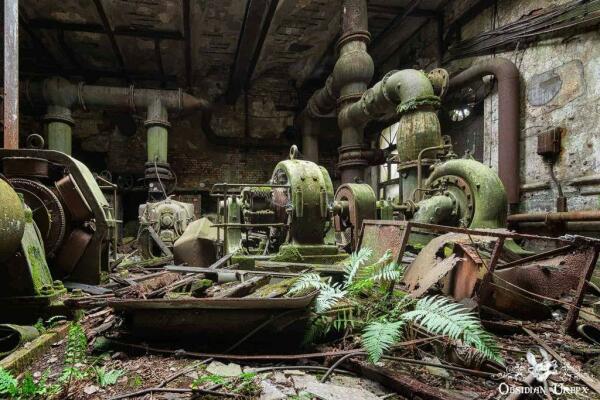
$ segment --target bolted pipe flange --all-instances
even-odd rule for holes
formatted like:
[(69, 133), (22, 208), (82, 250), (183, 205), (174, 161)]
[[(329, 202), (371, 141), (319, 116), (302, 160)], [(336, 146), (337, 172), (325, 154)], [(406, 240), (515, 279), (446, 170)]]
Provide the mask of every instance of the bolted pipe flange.
[(148, 128), (156, 126), (161, 127), (168, 129), (171, 127), (171, 123), (169, 121), (161, 119), (148, 119), (143, 122), (145, 128)]
[(367, 46), (371, 41), (371, 35), (369, 31), (363, 30), (354, 30), (343, 35), (339, 38), (336, 44), (336, 51), (339, 53), (342, 47), (346, 44), (353, 41), (359, 41), (364, 42)]

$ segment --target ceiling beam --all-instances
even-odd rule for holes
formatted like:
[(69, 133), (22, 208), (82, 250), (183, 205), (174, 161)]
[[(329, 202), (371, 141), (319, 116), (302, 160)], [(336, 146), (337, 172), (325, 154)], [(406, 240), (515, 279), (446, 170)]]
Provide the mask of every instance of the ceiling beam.
[(19, 14), (19, 22), (24, 31), (28, 34), (36, 51), (36, 60), (39, 60), (39, 55), (42, 54), (51, 64), (55, 66), (59, 66), (59, 64), (54, 56), (48, 49), (32, 27), (28, 18), (22, 7), (20, 7)]
[(125, 65), (123, 57), (117, 42), (109, 21), (103, 6), (100, 0), (93, 0), (102, 23), (104, 30), (108, 37), (114, 54), (117, 60), (120, 69), (125, 78), (129, 81), (130, 79), (127, 75), (125, 69)]
[(371, 48), (370, 52), (375, 53), (377, 48), (385, 41), (386, 37), (398, 27), (402, 25), (408, 17), (413, 16), (412, 13), (419, 7), (423, 0), (417, 0), (412, 3), (408, 8), (402, 10), (402, 12), (397, 14), (392, 20), (374, 39), (371, 43)]
[(270, 25), (269, 14), (271, 4), (277, 2), (274, 0), (248, 0), (246, 8), (245, 16), (238, 42), (234, 63), (231, 69), (231, 75), (227, 92), (226, 97), (228, 103), (233, 104), (247, 85), (250, 79), (251, 70), (253, 70), (252, 62), (255, 60), (255, 55), (261, 43), (261, 33), (266, 25)]
[(84, 70), (84, 69), (79, 61), (75, 56), (73, 51), (66, 42), (64, 32), (65, 31), (61, 29), (57, 29), (57, 39), (62, 51), (66, 56), (70, 62), (75, 68)]
[[(34, 29), (42, 29), (57, 30), (59, 29), (66, 32), (78, 32), (106, 34), (103, 24), (80, 23), (67, 23), (45, 18), (37, 18), (29, 21), (30, 27)], [(183, 40), (183, 35), (178, 31), (160, 31), (135, 28), (135, 29), (124, 28), (112, 30), (115, 36), (126, 36), (140, 38), (178, 40)]]
[[(388, 5), (368, 3), (368, 11), (374, 13), (389, 14), (398, 15), (403, 13), (408, 8)], [(434, 17), (437, 12), (436, 10), (432, 10), (420, 8), (416, 8), (412, 11), (411, 16), (418, 17)]]

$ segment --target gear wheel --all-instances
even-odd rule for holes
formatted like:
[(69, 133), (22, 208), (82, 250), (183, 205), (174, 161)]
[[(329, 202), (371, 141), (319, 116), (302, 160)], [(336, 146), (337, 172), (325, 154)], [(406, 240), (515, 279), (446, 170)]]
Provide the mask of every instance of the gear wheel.
[(66, 220), (64, 208), (55, 193), (43, 184), (34, 180), (19, 178), (14, 178), (9, 180), (16, 192), (22, 194), (25, 202), (32, 211), (33, 219), (41, 234), (44, 242), (44, 246), (48, 257), (52, 257), (62, 243), (64, 239), (66, 228)]

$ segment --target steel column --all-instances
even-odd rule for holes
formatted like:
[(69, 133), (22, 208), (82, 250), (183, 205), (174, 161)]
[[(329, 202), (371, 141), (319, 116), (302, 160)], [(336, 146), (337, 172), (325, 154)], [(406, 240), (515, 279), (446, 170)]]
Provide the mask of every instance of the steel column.
[(19, 146), (19, 61), (18, 0), (4, 0), (4, 103), (4, 147), (10, 149), (17, 149)]

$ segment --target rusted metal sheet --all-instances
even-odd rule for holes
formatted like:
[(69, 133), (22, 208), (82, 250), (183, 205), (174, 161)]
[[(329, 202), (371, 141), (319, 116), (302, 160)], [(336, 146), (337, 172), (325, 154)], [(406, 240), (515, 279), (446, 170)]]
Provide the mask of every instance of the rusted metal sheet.
[(17, 149), (19, 146), (19, 38), (18, 1), (10, 1), (6, 0), (4, 3), (4, 97), (3, 101), (4, 111), (4, 148), (11, 149)]
[(170, 338), (191, 338), (197, 342), (204, 339), (216, 340), (241, 336), (262, 324), (267, 324), (257, 339), (261, 341), (272, 340), (276, 334), (279, 338), (288, 336), (289, 341), (300, 340), (305, 330), (308, 320), (309, 306), (317, 294), (316, 291), (305, 296), (296, 298), (270, 298), (266, 299), (250, 298), (204, 298), (175, 300), (159, 299), (111, 300), (107, 304), (124, 316), (124, 329), (136, 336), (153, 339)]
[(361, 231), (358, 245), (358, 249), (365, 247), (372, 249), (372, 254), (370, 258), (366, 263), (367, 265), (379, 259), (388, 249), (392, 251), (393, 259), (397, 262), (401, 262), (410, 231), (410, 225), (405, 221), (391, 221), (369, 220), (364, 220)]

